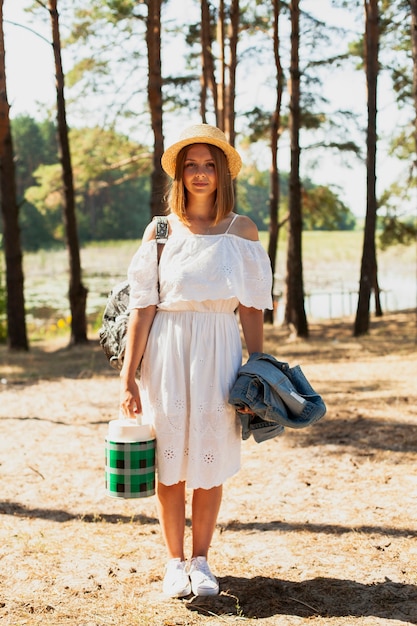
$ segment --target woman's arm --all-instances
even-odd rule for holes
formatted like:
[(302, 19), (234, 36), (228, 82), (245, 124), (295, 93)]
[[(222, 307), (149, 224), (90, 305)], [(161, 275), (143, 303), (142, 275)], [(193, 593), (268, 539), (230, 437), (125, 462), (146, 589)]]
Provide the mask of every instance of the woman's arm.
[(152, 305), (145, 308), (135, 309), (130, 311), (126, 340), (126, 345), (123, 366), (120, 375), (121, 378), (134, 381), (137, 369), (142, 359), (145, 350), (148, 337), (156, 311), (156, 306)]
[[(246, 345), (249, 355), (255, 352), (263, 352), (263, 311), (252, 307), (247, 307), (241, 304), (239, 306), (239, 316)], [(254, 222), (246, 216), (239, 215), (238, 219), (234, 223), (231, 231), (235, 234), (245, 239), (258, 242), (259, 238), (258, 230)]]
[(252, 307), (246, 307), (240, 303), (239, 308), (239, 316), (245, 341), (249, 355), (255, 352), (263, 352), (263, 311)]
[(141, 309), (134, 309), (130, 312), (126, 340), (126, 346), (123, 364), (120, 374), (120, 406), (123, 413), (126, 417), (136, 417), (136, 414), (141, 412), (141, 404), (139, 390), (136, 380), (136, 372), (144, 353), (149, 333), (156, 311), (156, 306), (152, 305)]
[[(141, 404), (139, 390), (136, 380), (136, 372), (142, 359), (145, 350), (148, 337), (156, 311), (156, 306), (152, 305), (144, 308), (132, 309), (130, 313), (127, 331), (125, 352), (123, 366), (120, 373), (120, 407), (124, 415), (128, 417), (135, 417), (135, 414), (141, 412)], [(142, 239), (142, 244), (155, 238), (155, 222), (151, 222), (145, 229)]]

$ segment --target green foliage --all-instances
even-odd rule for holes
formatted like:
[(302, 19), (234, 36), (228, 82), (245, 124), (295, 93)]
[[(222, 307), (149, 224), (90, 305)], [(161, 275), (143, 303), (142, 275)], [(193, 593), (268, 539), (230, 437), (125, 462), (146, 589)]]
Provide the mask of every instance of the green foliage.
[[(338, 198), (336, 194), (327, 187), (314, 185), (310, 180), (304, 180), (303, 185), (303, 214), (305, 230), (353, 230), (356, 225), (356, 219), (348, 207)], [(252, 219), (260, 230), (267, 230), (269, 222), (269, 171), (260, 172), (254, 168), (246, 168), (238, 182), (238, 210)], [(280, 217), (288, 211), (288, 173), (283, 173), (280, 177)]]
[(249, 133), (248, 137), (252, 143), (260, 140), (267, 139), (270, 131), (270, 114), (264, 110), (258, 107), (254, 107), (254, 108), (246, 113), (246, 117)]
[[(51, 165), (41, 165), (33, 172), (33, 176), (35, 184), (27, 189), (24, 196), (27, 204), (24, 208), (22, 219), (23, 244), (26, 249), (35, 250), (42, 246), (41, 242), (47, 245), (51, 245), (64, 241), (64, 227), (62, 215), (63, 211), (62, 196), (63, 191), (62, 174), (62, 166), (58, 163)], [(31, 227), (36, 229), (36, 237)]]
[[(70, 141), (76, 200), (77, 221), (81, 243), (111, 239), (128, 239), (140, 237), (150, 218), (150, 189), (151, 155), (149, 149), (116, 132), (95, 127), (70, 130)], [(65, 243), (65, 232), (63, 218), (63, 194), (62, 171), (57, 150), (55, 126), (49, 122), (40, 123), (26, 116), (15, 118), (13, 127), (16, 139), (17, 169), (17, 179), (20, 201), (20, 222), (24, 249), (32, 251)], [(238, 210), (252, 218), (260, 230), (267, 230), (269, 222), (269, 171), (260, 171), (254, 166), (245, 166), (238, 182)], [(307, 206), (306, 228), (353, 228), (353, 221), (348, 219), (336, 196), (322, 190), (320, 205), (309, 212), (308, 208), (313, 202), (310, 197)], [(288, 174), (282, 173), (280, 178), (281, 200), (280, 214), (287, 212), (288, 196)], [(303, 181), (307, 189), (314, 187), (310, 181)]]
[(382, 231), (379, 238), (380, 246), (384, 250), (391, 246), (399, 244), (408, 245), (415, 243), (417, 235), (417, 223), (411, 218), (404, 220), (402, 220), (395, 216), (386, 216), (380, 219), (382, 226)]
[[(268, 230), (268, 226), (270, 217), (269, 198), (269, 171), (260, 171), (253, 167), (246, 167), (239, 178), (238, 185), (238, 208), (239, 212), (248, 216), (254, 221), (259, 230)], [(284, 173), (280, 176), (281, 199), (280, 206), (280, 212), (284, 213), (287, 209), (288, 199), (288, 174)]]
[(97, 128), (91, 129), (74, 129), (70, 135), (73, 157), (73, 165), (77, 195), (77, 209), (79, 217), (81, 241), (102, 240), (110, 238), (129, 238), (138, 236), (150, 220), (150, 187), (149, 178), (151, 171), (151, 155), (148, 149), (119, 134)]
[[(412, 184), (415, 188), (416, 181), (415, 178), (409, 181), (410, 187), (395, 183), (385, 190), (379, 201), (379, 212), (378, 225), (380, 229), (379, 240), (382, 250), (398, 244), (405, 245), (410, 245), (415, 243), (417, 235), (417, 222), (416, 217), (408, 213), (406, 208), (410, 206), (410, 195)], [(386, 212), (381, 216), (382, 211)]]
[[(139, 237), (150, 218), (149, 206), (151, 155), (148, 149), (115, 132), (98, 128), (70, 130), (70, 139), (76, 199), (76, 208), (81, 242), (106, 239)], [(62, 172), (55, 137), (55, 126), (48, 123), (38, 123), (26, 116), (14, 119), (14, 127), (17, 140), (17, 180), (21, 205), (20, 218), (24, 250), (35, 250), (64, 242), (65, 234), (63, 219), (63, 193)]]
[(135, 122), (131, 129), (137, 129), (137, 121), (140, 116), (147, 115), (147, 91), (144, 87), (147, 51), (145, 34), (146, 28), (147, 3), (133, 0), (93, 0), (87, 4), (79, 1), (71, 3), (71, 15), (66, 24), (66, 38), (64, 44), (70, 51), (72, 66), (66, 73), (66, 83), (70, 91), (66, 98), (70, 104), (72, 113), (85, 121), (86, 126), (97, 124), (104, 127), (116, 127), (123, 118), (124, 128), (128, 119), (134, 117)]
[(332, 190), (327, 187), (321, 186), (310, 188), (304, 188), (302, 201), (303, 209), (303, 216), (304, 228), (307, 230), (351, 230), (355, 228), (356, 220), (349, 208), (338, 198)]
[(50, 212), (59, 210), (62, 206), (61, 195), (62, 197), (62, 166), (58, 163), (51, 165), (42, 164), (33, 172), (33, 176), (35, 184), (27, 189), (25, 193), (25, 199), (35, 207), (41, 215), (45, 215)]
[(237, 194), (238, 202), (238, 209), (239, 213), (249, 216), (255, 223), (260, 230), (265, 230), (269, 219), (268, 196), (268, 187), (262, 179), (260, 175), (257, 180), (243, 176), (238, 184), (238, 190)]
[(35, 173), (40, 166), (47, 166), (58, 162), (58, 148), (55, 124), (48, 120), (38, 122), (26, 115), (21, 115), (11, 121), (11, 125), (16, 167), (16, 183), (17, 201), (20, 208), (20, 222), (22, 238), (22, 244), (25, 250), (35, 250), (41, 247), (48, 247), (54, 243), (53, 229), (47, 222), (44, 216), (35, 205), (25, 200), (25, 191), (36, 183)]
[(81, 60), (77, 63), (67, 72), (65, 77), (66, 85), (71, 88), (84, 78), (95, 73), (102, 75), (106, 75), (108, 72), (107, 63), (101, 62), (94, 58), (86, 58)]
[(412, 105), (413, 99), (413, 68), (411, 34), (411, 3), (407, 0), (383, 0), (381, 8), (381, 52), (383, 65), (391, 75), (393, 89), (396, 95), (396, 99), (399, 107)]
[(390, 153), (397, 158), (404, 161), (408, 162), (412, 161), (413, 157), (415, 153), (415, 142), (413, 134), (414, 130), (412, 124), (408, 124), (392, 141), (391, 144), (391, 149)]
[[(46, 249), (54, 246), (57, 242), (62, 240), (62, 215), (59, 213), (50, 213), (42, 214), (33, 204), (26, 202), (21, 209), (19, 218), (22, 236), (22, 246), (25, 251), (35, 251), (41, 248)], [(58, 237), (56, 233), (61, 233)]]
[(33, 173), (41, 164), (48, 165), (55, 163), (57, 160), (58, 148), (56, 132), (56, 125), (48, 120), (39, 123), (28, 115), (23, 115), (11, 120), (11, 126), (13, 138), (13, 144), (15, 155), (17, 182), (17, 193), (18, 199), (23, 197), (23, 191), (34, 182)]

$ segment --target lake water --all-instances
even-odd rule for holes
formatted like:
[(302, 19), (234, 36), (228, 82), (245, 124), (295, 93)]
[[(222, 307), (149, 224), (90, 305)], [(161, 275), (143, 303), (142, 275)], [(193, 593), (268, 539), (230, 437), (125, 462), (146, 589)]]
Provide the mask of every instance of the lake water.
[[(327, 271), (321, 270), (320, 274), (309, 273), (305, 282), (306, 295), (305, 300), (305, 308), (308, 318), (317, 319), (329, 319), (356, 315), (358, 286), (359, 282), (357, 269), (352, 270), (350, 278), (344, 274), (343, 283), (340, 274), (336, 274), (331, 263)], [(68, 278), (66, 264), (58, 269), (48, 265), (43, 272), (29, 272), (25, 279), (25, 292), (26, 308), (29, 313), (28, 320), (37, 324), (55, 323), (60, 317), (65, 319), (69, 317), (68, 288)], [(417, 277), (414, 263), (400, 266), (401, 270), (397, 274), (390, 268), (384, 268), (379, 277), (381, 291), (381, 302), (384, 312), (415, 308), (417, 304)], [(119, 272), (116, 268), (112, 275), (101, 271), (99, 266), (91, 266), (84, 274), (83, 282), (88, 289), (87, 312), (91, 319), (99, 319), (106, 304), (107, 295), (112, 287), (118, 282), (125, 279), (126, 273)], [(284, 302), (281, 297), (278, 301), (277, 322), (281, 323), (284, 313)], [(276, 276), (276, 289), (284, 291), (284, 281)], [(371, 311), (374, 311), (374, 300), (371, 296)], [(127, 268), (127, 259), (123, 263)]]
[[(358, 288), (352, 289), (328, 290), (329, 291), (313, 290), (307, 293), (305, 297), (305, 310), (308, 318), (321, 319), (332, 319), (356, 315), (358, 299)], [(388, 312), (417, 308), (417, 279), (398, 277), (386, 277), (381, 283), (381, 304), (383, 311)], [(278, 305), (277, 323), (281, 322), (284, 316), (285, 302), (279, 298)], [(371, 313), (375, 311), (375, 298), (371, 294), (370, 309)]]

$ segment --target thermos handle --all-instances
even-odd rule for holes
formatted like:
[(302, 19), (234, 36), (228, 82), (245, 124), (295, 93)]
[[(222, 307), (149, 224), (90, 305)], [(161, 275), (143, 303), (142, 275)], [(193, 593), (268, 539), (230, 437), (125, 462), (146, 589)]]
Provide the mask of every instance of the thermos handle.
[(130, 418), (125, 417), (125, 416), (121, 409), (119, 411), (119, 420), (127, 421), (131, 422), (135, 422), (137, 426), (138, 425), (141, 426), (142, 424), (142, 413), (137, 414), (136, 418), (134, 420)]

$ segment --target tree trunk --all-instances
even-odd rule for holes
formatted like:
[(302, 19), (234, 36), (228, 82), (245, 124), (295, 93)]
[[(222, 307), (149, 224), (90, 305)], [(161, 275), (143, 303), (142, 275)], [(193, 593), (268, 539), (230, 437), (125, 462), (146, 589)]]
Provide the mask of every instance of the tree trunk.
[(161, 165), (161, 158), (164, 151), (163, 122), (162, 76), (161, 69), (161, 6), (162, 0), (148, 0), (148, 9), (146, 35), (147, 40), (148, 60), (148, 97), (151, 119), (151, 123), (154, 139), (153, 162), (153, 168), (151, 176), (151, 217), (161, 214), (164, 210), (165, 178)]
[(209, 32), (208, 28), (210, 23), (209, 8), (206, 0), (201, 0), (201, 26), (200, 30), (201, 50), (201, 65), (202, 69), (200, 77), (200, 116), (203, 123), (207, 123), (207, 96), (209, 81), (207, 69), (208, 65), (207, 57), (209, 53), (210, 40), (209, 37)]
[[(416, 176), (417, 176), (417, 0), (410, 0), (411, 14), (411, 38), (412, 48), (413, 70), (413, 88), (414, 110), (414, 133), (415, 155), (414, 167)], [(417, 313), (417, 306), (416, 308), (416, 315)], [(417, 335), (416, 340), (417, 342)]]
[(415, 168), (417, 169), (417, 0), (410, 0), (411, 12), (411, 37), (412, 47), (413, 69), (413, 94), (415, 111), (414, 122), (414, 137), (415, 145), (416, 159), (414, 163)]
[(367, 135), (367, 204), (360, 278), (358, 303), (354, 327), (354, 336), (359, 336), (366, 333), (369, 328), (369, 315), (371, 291), (377, 281), (377, 271), (375, 239), (377, 210), (376, 189), (376, 160), (377, 138), (377, 86), (378, 68), (379, 26), (378, 0), (364, 0), (365, 16), (365, 65), (367, 88), (367, 106), (368, 112)]
[(200, 111), (202, 122), (206, 124), (206, 112), (207, 114), (206, 103), (207, 89), (210, 87), (213, 99), (213, 105), (217, 120), (217, 112), (218, 108), (217, 99), (217, 84), (215, 76), (214, 62), (212, 48), (212, 22), (209, 4), (206, 0), (201, 0), (201, 35), (202, 57), (202, 86)]
[(291, 147), (291, 163), (289, 185), (289, 227), (287, 261), (285, 323), (291, 326), (299, 337), (308, 337), (308, 326), (304, 306), (303, 270), (302, 265), (302, 222), (301, 189), (299, 170), (300, 160), (299, 132), (300, 128), (300, 81), (299, 58), (299, 0), (291, 0), (290, 4), (291, 24), (291, 52), (290, 75), (290, 109), (289, 124)]
[(9, 114), (9, 106), (6, 87), (4, 36), (3, 25), (3, 0), (0, 0), (0, 193), (3, 223), (3, 235), (6, 271), (7, 313), (8, 337), (8, 348), (12, 350), (29, 350), (27, 335), (25, 315), (24, 282), (21, 242), (19, 223), (19, 211), (17, 202), (13, 147)]
[[(273, 275), (272, 294), (275, 303), (274, 295), (275, 271), (276, 259), (278, 247), (279, 233), (279, 227), (278, 220), (280, 200), (280, 187), (278, 163), (278, 146), (280, 123), (280, 116), (283, 86), (283, 73), (280, 58), (279, 26), (280, 4), (280, 0), (272, 0), (273, 10), (273, 45), (276, 73), (276, 100), (275, 109), (271, 117), (270, 131), (271, 153), (270, 182), (269, 211), (270, 218), (269, 225), (269, 233), (268, 254), (270, 261)], [(265, 311), (264, 318), (265, 322), (273, 324), (274, 320), (274, 309)]]
[[(217, 45), (219, 50), (218, 69), (218, 79), (216, 79), (215, 64), (212, 49), (212, 37), (213, 27), (210, 6), (207, 0), (201, 0), (201, 26), (202, 68), (200, 106), (202, 122), (206, 122), (206, 104), (207, 88), (210, 87), (213, 97), (213, 105), (216, 124), (224, 133), (233, 147), (235, 143), (235, 94), (237, 59), (237, 46), (239, 34), (240, 15), (239, 0), (232, 0), (228, 15), (226, 10), (224, 0), (220, 0), (216, 23)], [(226, 51), (227, 47), (229, 51), (229, 57), (226, 62)]]
[(57, 104), (57, 115), (58, 133), (62, 167), (64, 192), (64, 219), (69, 257), (70, 272), (69, 297), (71, 316), (71, 344), (79, 344), (88, 342), (87, 334), (86, 305), (88, 291), (82, 283), (79, 242), (75, 209), (75, 199), (72, 168), (67, 125), (64, 92), (64, 78), (62, 66), (58, 11), (57, 10), (57, 0), (48, 0), (48, 5), (51, 21), (56, 80)]
[(235, 146), (235, 105), (236, 83), (237, 55), (237, 46), (239, 35), (239, 21), (240, 17), (239, 0), (232, 0), (230, 8), (229, 44), (230, 55), (228, 65), (228, 81), (225, 87), (225, 133), (231, 145)]
[(375, 273), (374, 293), (375, 309), (375, 313), (376, 317), (381, 317), (383, 316), (383, 312), (381, 302), (381, 298), (380, 296), (381, 290), (379, 286), (378, 276), (377, 269)]
[(219, 11), (217, 23), (217, 40), (219, 52), (219, 71), (220, 77), (217, 83), (217, 101), (216, 124), (221, 130), (225, 131), (225, 78), (226, 74), (225, 69), (225, 13), (224, 0), (219, 0)]

